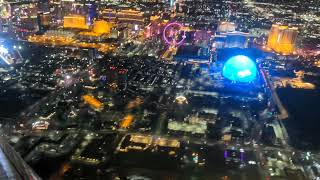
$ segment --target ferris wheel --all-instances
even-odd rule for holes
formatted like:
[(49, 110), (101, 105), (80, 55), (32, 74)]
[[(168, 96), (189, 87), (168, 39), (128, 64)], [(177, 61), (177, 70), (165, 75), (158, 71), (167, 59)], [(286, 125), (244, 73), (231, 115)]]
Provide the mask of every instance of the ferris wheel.
[(186, 33), (182, 24), (175, 22), (173, 22), (166, 25), (163, 31), (163, 38), (166, 43), (172, 46), (178, 46), (182, 44), (185, 41), (186, 37)]

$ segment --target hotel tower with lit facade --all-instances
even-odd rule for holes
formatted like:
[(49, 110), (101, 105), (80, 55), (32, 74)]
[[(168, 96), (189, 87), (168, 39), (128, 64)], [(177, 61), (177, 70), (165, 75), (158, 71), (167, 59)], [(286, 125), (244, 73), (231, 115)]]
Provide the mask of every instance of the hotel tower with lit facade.
[(267, 45), (267, 47), (273, 50), (277, 53), (285, 55), (288, 55), (293, 53), (295, 49), (295, 44), (298, 33), (298, 28), (279, 25), (273, 24), (275, 25), (272, 25), (269, 35)]

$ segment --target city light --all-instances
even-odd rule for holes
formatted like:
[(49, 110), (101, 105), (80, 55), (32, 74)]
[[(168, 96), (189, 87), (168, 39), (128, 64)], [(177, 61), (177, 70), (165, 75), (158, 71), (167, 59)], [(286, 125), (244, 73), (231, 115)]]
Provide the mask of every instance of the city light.
[(270, 31), (268, 39), (267, 46), (268, 48), (273, 50), (278, 53), (283, 54), (291, 54), (294, 52), (295, 48), (295, 44), (298, 33), (298, 28), (294, 27), (285, 26), (281, 26), (276, 24), (273, 24)]
[(1, 59), (8, 65), (10, 65), (10, 63), (5, 57), (0, 54), (0, 59)]
[(241, 82), (250, 82), (254, 80), (255, 80), (256, 76), (257, 70), (255, 63), (249, 58), (247, 56), (239, 55), (238, 56), (234, 56), (229, 59), (224, 65), (223, 70), (223, 76), (228, 79), (232, 81)]
[(8, 49), (7, 49), (2, 46), (0, 46), (0, 53), (4, 54), (8, 54)]
[(135, 24), (134, 26), (134, 30), (137, 31), (139, 30), (139, 25)]
[(175, 22), (172, 23), (170, 23), (166, 25), (163, 31), (163, 37), (166, 43), (170, 45), (180, 45), (184, 42), (185, 38), (185, 32), (183, 32), (184, 34), (182, 37), (182, 39), (178, 41), (176, 41), (175, 37), (172, 37), (176, 35), (175, 33), (177, 32), (173, 33), (175, 34), (167, 35), (169, 34), (169, 30), (170, 30), (174, 27), (178, 27), (179, 29), (179, 30), (183, 28), (183, 25), (179, 23)]
[(0, 59), (6, 63), (8, 65), (10, 65), (11, 64), (7, 58), (8, 53), (9, 53), (8, 49), (7, 49), (1, 45), (0, 48)]
[[(5, 137), (0, 139), (0, 172), (5, 175), (2, 179), (98, 179), (217, 179), (221, 180), (240, 179), (320, 179), (320, 146), (318, 125), (320, 113), (319, 109), (320, 95), (320, 0), (306, 1), (247, 0), (241, 1), (201, 0), (131, 0), (121, 1), (38, 0), (34, 1), (0, 0), (0, 132)], [(33, 170), (42, 177), (32, 176)]]
[(173, 7), (175, 2), (174, 0), (170, 0), (170, 6)]

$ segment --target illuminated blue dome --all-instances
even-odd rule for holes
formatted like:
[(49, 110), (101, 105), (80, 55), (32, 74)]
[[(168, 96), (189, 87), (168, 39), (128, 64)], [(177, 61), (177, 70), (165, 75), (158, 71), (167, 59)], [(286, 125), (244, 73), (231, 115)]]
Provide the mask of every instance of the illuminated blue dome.
[(234, 56), (227, 60), (228, 61), (224, 64), (223, 71), (223, 76), (228, 79), (233, 81), (242, 82), (250, 82), (256, 79), (257, 69), (255, 64), (251, 59), (246, 56), (240, 55), (236, 55), (238, 56)]

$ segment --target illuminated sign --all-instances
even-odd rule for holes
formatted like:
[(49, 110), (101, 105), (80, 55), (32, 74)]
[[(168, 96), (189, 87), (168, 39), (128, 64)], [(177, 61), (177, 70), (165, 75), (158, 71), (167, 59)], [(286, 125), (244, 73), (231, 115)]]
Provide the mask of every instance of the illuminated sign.
[[(182, 24), (175, 22), (174, 22), (166, 25), (163, 31), (163, 38), (167, 44), (172, 45), (181, 45), (184, 41), (186, 37), (185, 32), (186, 31), (181, 32), (181, 28), (182, 30), (183, 28)], [(179, 33), (183, 33), (183, 35), (181, 39), (179, 40), (177, 40), (177, 35), (181, 34)]]

